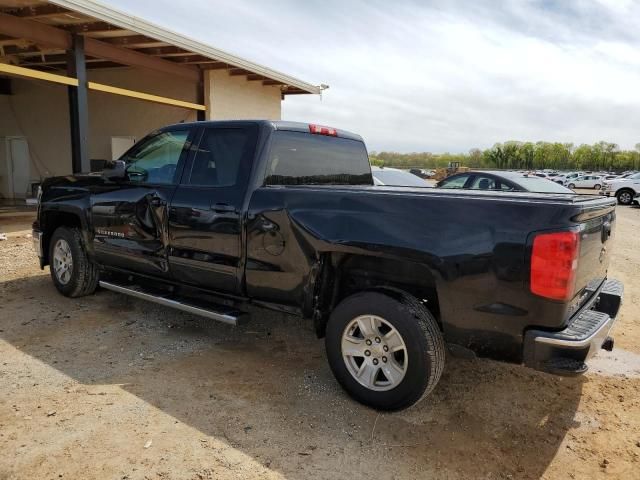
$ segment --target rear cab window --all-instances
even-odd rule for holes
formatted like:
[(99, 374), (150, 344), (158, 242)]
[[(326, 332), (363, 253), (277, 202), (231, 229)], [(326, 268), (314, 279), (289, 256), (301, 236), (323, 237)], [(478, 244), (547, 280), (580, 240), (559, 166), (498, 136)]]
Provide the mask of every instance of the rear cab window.
[(364, 143), (359, 140), (294, 131), (278, 130), (273, 133), (271, 147), (268, 157), (265, 185), (374, 185), (368, 156)]

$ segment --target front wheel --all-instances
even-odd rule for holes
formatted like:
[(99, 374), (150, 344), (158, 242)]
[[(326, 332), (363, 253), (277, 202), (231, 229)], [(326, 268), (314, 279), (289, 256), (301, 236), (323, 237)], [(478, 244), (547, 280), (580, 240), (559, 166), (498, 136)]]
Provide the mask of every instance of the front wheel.
[(632, 192), (627, 190), (623, 190), (617, 194), (617, 199), (619, 204), (623, 205), (627, 205), (631, 204), (633, 200), (633, 196)]
[(571, 183), (569, 185), (568, 183), (568, 187), (569, 189), (573, 189), (575, 188), (575, 184)]
[(59, 292), (68, 297), (78, 297), (90, 294), (95, 291), (98, 280), (98, 267), (87, 257), (80, 231), (75, 228), (59, 227), (53, 234), (50, 241), (49, 260), (52, 280)]
[(350, 395), (363, 404), (382, 410), (399, 410), (413, 405), (428, 395), (436, 385), (443, 371), (445, 359), (445, 344), (436, 321), (424, 305), (412, 296), (397, 290), (387, 289), (357, 293), (343, 300), (332, 313), (328, 322), (325, 343), (330, 366), (339, 383)]
[(600, 190), (601, 186), (600, 184), (595, 184), (594, 187), (595, 190)]

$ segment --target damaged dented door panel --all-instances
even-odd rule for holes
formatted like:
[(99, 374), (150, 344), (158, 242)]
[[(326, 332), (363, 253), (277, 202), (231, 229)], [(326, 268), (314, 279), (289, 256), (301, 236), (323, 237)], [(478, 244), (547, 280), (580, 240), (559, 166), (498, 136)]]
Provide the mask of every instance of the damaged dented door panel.
[(200, 129), (185, 168), (182, 180), (172, 199), (169, 216), (170, 255), (169, 260), (173, 278), (192, 285), (227, 293), (238, 293), (240, 289), (240, 277), (242, 258), (241, 242), (243, 205), (259, 130), (258, 124), (226, 122), (219, 125)]
[(192, 133), (187, 127), (162, 130), (153, 133), (138, 143), (120, 158), (127, 163), (126, 178), (104, 185), (104, 191), (93, 193), (91, 214), (96, 258), (100, 263), (132, 271), (159, 276), (169, 276), (168, 258), (168, 208), (180, 177), (189, 149)]
[[(368, 187), (374, 185), (365, 144), (359, 139), (315, 135), (298, 131), (281, 130), (274, 133), (264, 159), (265, 167), (263, 178), (258, 178), (259, 187), (252, 194), (247, 215), (247, 255), (245, 275), (246, 290), (250, 297), (293, 307), (305, 307), (313, 295), (321, 251), (348, 251), (352, 248), (342, 242), (364, 223), (370, 222), (377, 228), (385, 228), (374, 215), (361, 216), (360, 200), (361, 190), (348, 190), (353, 186)], [(339, 231), (345, 235), (327, 238), (326, 231)]]

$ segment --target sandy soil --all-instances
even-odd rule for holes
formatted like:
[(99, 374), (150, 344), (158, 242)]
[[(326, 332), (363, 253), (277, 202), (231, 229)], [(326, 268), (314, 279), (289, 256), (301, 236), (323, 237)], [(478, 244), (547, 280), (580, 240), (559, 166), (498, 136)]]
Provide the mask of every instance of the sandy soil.
[(75, 301), (57, 294), (47, 274), (39, 270), (31, 246), (29, 218), (11, 219), (0, 215), (0, 232), (9, 233), (0, 246), (0, 479), (66, 478), (147, 479), (235, 479), (256, 478), (291, 479), (510, 478), (640, 478), (640, 293), (639, 208), (620, 207), (611, 275), (625, 281), (626, 299), (616, 331), (616, 351), (596, 356), (587, 375), (576, 379), (561, 378), (491, 361), (449, 358), (444, 376), (431, 397), (411, 410), (383, 415), (353, 402), (336, 384), (325, 361), (322, 341), (316, 340), (309, 324), (296, 318), (256, 310), (249, 325), (236, 329), (104, 291)]

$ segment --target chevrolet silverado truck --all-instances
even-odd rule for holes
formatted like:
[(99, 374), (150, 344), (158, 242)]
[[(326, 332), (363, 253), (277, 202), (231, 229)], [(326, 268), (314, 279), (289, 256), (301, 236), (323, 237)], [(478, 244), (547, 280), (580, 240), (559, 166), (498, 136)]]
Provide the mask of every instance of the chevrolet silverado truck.
[(442, 375), (447, 351), (517, 363), (554, 374), (577, 375), (587, 371), (586, 360), (601, 348), (612, 349), (613, 341), (609, 336), (621, 303), (622, 284), (606, 277), (615, 229), (615, 200), (596, 196), (374, 186), (367, 151), (360, 136), (325, 126), (277, 121), (223, 121), (172, 125), (149, 134), (101, 173), (50, 178), (42, 182), (33, 236), (41, 267), (49, 265), (54, 286), (68, 298), (91, 294), (99, 287), (234, 325), (246, 320), (251, 305), (293, 314), (312, 322), (319, 338), (324, 337), (329, 364), (340, 385), (358, 401), (378, 409), (395, 410), (410, 406), (431, 392)]

